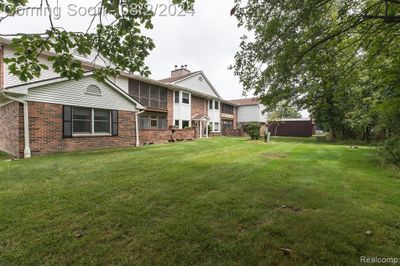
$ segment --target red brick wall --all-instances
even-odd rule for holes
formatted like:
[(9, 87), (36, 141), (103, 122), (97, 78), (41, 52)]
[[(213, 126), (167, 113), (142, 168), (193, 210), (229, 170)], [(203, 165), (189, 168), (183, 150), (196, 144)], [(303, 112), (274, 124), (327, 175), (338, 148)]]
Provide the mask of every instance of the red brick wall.
[(195, 140), (197, 132), (193, 129), (184, 129), (182, 130), (140, 130), (139, 137), (140, 135), (140, 143), (141, 145), (148, 144), (159, 144), (166, 143), (172, 140), (176, 141), (179, 140)]
[(206, 114), (205, 103), (206, 100), (203, 98), (202, 98), (195, 96), (192, 95), (191, 100), (191, 108), (192, 116), (199, 115), (201, 115)]
[[(206, 99), (195, 96), (192, 95), (191, 100), (191, 113), (192, 117), (196, 115), (203, 115), (207, 114), (208, 109), (206, 106), (207, 101)], [(197, 134), (196, 138), (199, 138), (200, 136), (200, 127), (199, 122), (197, 122), (198, 124), (196, 127)]]
[(196, 130), (194, 129), (184, 129), (182, 130), (176, 130), (173, 137), (174, 137), (175, 140), (196, 140), (198, 135)]
[(135, 115), (133, 112), (119, 111), (119, 135), (115, 137), (108, 136), (102, 137), (85, 137), (63, 138), (63, 134), (62, 105), (43, 103), (29, 102), (30, 144), (32, 155), (39, 154), (46, 154), (55, 152), (94, 149), (98, 148), (113, 147), (134, 146), (136, 141), (135, 132)]
[(0, 150), (7, 152), (14, 156), (18, 157), (20, 150), (19, 144), (20, 128), (20, 105), (23, 105), (16, 102), (14, 102), (7, 105), (0, 107)]
[(217, 137), (221, 136), (221, 133), (219, 132), (209, 132), (209, 137)]
[(148, 144), (160, 144), (168, 142), (171, 138), (172, 133), (171, 130), (153, 130), (142, 129), (139, 133), (140, 143), (141, 145)]

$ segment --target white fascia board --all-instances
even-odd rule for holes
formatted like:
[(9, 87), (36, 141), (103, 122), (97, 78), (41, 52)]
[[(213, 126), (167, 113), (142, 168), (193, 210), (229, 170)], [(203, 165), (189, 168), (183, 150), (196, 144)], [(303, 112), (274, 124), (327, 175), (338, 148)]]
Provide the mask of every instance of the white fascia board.
[[(193, 72), (193, 74), (188, 76), (184, 78), (171, 83), (172, 84), (178, 85), (178, 83), (184, 81), (193, 77), (199, 74), (203, 77), (214, 92), (217, 96), (219, 100), (222, 100), (222, 98), (219, 94), (218, 92), (210, 81), (207, 77), (203, 71), (196, 71), (198, 72)], [(214, 96), (213, 98), (215, 98)]]

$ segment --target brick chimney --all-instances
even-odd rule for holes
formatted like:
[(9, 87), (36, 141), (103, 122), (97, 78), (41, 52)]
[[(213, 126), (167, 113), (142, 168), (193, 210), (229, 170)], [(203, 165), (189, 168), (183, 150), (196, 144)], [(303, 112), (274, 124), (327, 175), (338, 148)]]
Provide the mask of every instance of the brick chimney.
[(174, 78), (172, 77), (177, 77), (185, 75), (190, 73), (192, 72), (187, 69), (187, 65), (182, 65), (180, 69), (176, 64), (175, 66), (175, 70), (171, 71), (171, 77)]

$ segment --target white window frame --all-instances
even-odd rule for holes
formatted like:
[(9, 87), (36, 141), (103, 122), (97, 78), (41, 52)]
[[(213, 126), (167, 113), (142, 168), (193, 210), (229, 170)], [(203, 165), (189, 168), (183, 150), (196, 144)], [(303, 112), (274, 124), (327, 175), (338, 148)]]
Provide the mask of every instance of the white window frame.
[[(181, 92), (179, 91), (174, 91), (174, 104), (180, 104), (181, 100)], [(175, 100), (177, 100), (176, 96), (177, 96), (178, 93), (178, 101)]]
[[(88, 136), (112, 136), (112, 116), (111, 118), (112, 113), (111, 110), (105, 109), (96, 108), (82, 107), (72, 107), (72, 135), (73, 137)], [(91, 133), (74, 133), (74, 108), (81, 108), (90, 109), (91, 111)], [(110, 128), (110, 133), (95, 133), (94, 130), (94, 122), (95, 124), (94, 117), (94, 109), (105, 110), (109, 112), (109, 117), (110, 125), (109, 130)]]
[[(220, 102), (215, 100), (214, 101), (214, 107), (213, 105), (214, 109), (215, 110), (220, 110)], [(218, 108), (215, 107), (218, 105)]]
[(209, 125), (211, 125), (211, 132), (214, 132), (214, 123), (210, 121), (208, 124)]
[[(213, 125), (214, 123), (213, 128), (213, 132), (220, 132), (220, 122), (214, 122)], [(218, 130), (215, 129), (218, 127)]]
[(181, 120), (181, 129), (184, 129), (183, 125), (183, 121), (188, 121), (188, 128), (191, 128), (192, 126), (191, 120)]
[[(190, 105), (191, 99), (191, 94), (187, 92), (183, 92), (183, 90), (180, 94), (181, 98), (181, 103), (186, 105)], [(189, 95), (188, 96), (188, 103), (185, 103), (183, 100), (184, 97), (182, 96), (185, 94)]]
[[(179, 119), (175, 119), (174, 122), (174, 127), (179, 128), (180, 128), (180, 120)], [(176, 125), (176, 122), (178, 122), (178, 125)]]

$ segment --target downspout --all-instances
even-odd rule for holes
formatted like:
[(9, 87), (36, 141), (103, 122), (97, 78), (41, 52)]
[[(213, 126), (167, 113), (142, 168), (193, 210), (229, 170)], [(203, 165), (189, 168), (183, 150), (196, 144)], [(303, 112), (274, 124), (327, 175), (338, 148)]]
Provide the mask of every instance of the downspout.
[(30, 158), (31, 156), (30, 142), (29, 125), (29, 111), (28, 104), (26, 101), (22, 100), (6, 95), (5, 92), (2, 92), (2, 95), (7, 98), (9, 99), (23, 104), (24, 116), (24, 158)]
[(136, 147), (139, 147), (140, 145), (139, 133), (138, 116), (146, 111), (144, 110), (142, 111), (136, 112), (135, 115), (135, 123), (136, 139)]

